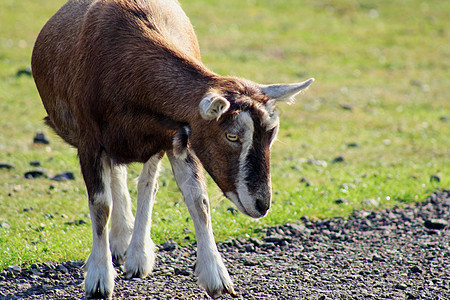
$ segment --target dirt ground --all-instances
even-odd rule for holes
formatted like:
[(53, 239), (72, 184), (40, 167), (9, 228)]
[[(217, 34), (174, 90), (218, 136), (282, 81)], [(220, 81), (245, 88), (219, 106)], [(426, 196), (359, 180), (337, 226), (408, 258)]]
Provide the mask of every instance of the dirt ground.
[[(268, 228), (263, 239), (238, 239), (221, 242), (218, 246), (235, 285), (238, 299), (450, 299), (450, 189), (432, 193), (423, 203), (379, 211), (356, 211), (348, 220), (339, 218), (313, 221), (303, 217), (302, 224), (288, 224)], [(195, 245), (181, 248), (173, 244), (160, 245), (155, 269), (152, 275), (144, 279), (126, 280), (119, 269), (113, 299), (198, 299), (209, 298), (197, 285), (193, 270), (196, 256)], [(29, 269), (14, 265), (0, 274), (0, 299), (79, 299), (84, 297), (82, 261), (71, 261), (64, 263), (33, 264)], [(231, 295), (225, 295), (222, 299), (232, 299)]]

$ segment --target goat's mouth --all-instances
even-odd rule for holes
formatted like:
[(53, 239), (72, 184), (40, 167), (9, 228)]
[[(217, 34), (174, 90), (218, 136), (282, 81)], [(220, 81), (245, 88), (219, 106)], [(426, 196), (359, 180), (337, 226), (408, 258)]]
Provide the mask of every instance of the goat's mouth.
[(236, 192), (228, 192), (224, 195), (235, 204), (239, 211), (240, 211), (244, 214), (252, 218), (261, 218), (268, 214), (268, 208), (267, 210), (263, 212), (259, 212), (256, 208), (249, 211), (243, 204), (239, 196)]

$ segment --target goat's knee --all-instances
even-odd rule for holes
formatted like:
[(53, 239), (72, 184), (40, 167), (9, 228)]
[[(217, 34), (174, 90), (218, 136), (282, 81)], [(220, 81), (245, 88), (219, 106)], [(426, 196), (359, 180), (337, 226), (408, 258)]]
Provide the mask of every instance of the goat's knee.
[(210, 209), (209, 202), (207, 197), (202, 195), (202, 196), (197, 197), (194, 201), (194, 205), (196, 213), (197, 213), (198, 221), (202, 223), (203, 225), (208, 226), (210, 222)]

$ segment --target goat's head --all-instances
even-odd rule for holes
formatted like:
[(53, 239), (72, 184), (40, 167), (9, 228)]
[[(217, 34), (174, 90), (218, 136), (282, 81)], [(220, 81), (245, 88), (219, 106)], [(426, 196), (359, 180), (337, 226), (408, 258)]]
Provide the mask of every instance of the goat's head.
[(310, 85), (315, 80), (311, 79), (301, 83), (285, 85), (281, 84), (271, 85), (261, 85), (240, 79), (223, 79), (218, 87), (210, 90), (201, 101), (199, 107), (199, 117), (191, 125), (189, 136), (191, 151), (194, 151), (208, 172), (224, 193), (238, 208), (241, 212), (254, 218), (266, 216), (271, 203), (270, 148), (276, 137), (279, 125), (279, 121), (275, 106), (278, 101), (290, 101), (296, 95)]

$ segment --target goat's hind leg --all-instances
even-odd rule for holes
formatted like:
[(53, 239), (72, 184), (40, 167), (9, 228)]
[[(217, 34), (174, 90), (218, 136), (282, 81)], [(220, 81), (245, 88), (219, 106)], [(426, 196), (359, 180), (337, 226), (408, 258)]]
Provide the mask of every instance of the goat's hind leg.
[(206, 187), (202, 172), (201, 165), (197, 157), (189, 153), (186, 158), (180, 158), (168, 152), (168, 156), (179, 188), (183, 195), (194, 224), (197, 241), (197, 260), (195, 272), (198, 276), (199, 285), (205, 288), (207, 292), (211, 297), (215, 298), (225, 293), (234, 294), (233, 284), (216, 246), (213, 234), (209, 203)]
[(152, 271), (155, 259), (155, 246), (150, 236), (151, 224), (151, 216), (157, 190), (157, 180), (158, 172), (163, 153), (159, 153), (150, 158), (144, 165), (138, 180), (138, 184), (137, 205), (134, 228), (132, 238), (126, 254), (125, 270), (127, 278), (136, 277), (145, 277)]
[(111, 169), (111, 187), (113, 203), (111, 218), (111, 227), (109, 239), (113, 262), (117, 266), (122, 265), (125, 260), (125, 254), (130, 242), (133, 230), (134, 219), (131, 208), (131, 201), (127, 185), (127, 170), (126, 165), (113, 165)]
[(79, 151), (80, 164), (87, 189), (89, 198), (89, 207), (92, 224), (93, 237), (92, 250), (88, 259), (85, 265), (86, 276), (85, 277), (85, 289), (87, 297), (92, 298), (110, 298), (113, 292), (115, 272), (112, 263), (111, 253), (109, 248), (108, 231), (108, 225), (112, 207), (112, 198), (110, 185), (111, 181), (111, 160), (102, 154), (100, 149), (95, 149), (99, 151)]

